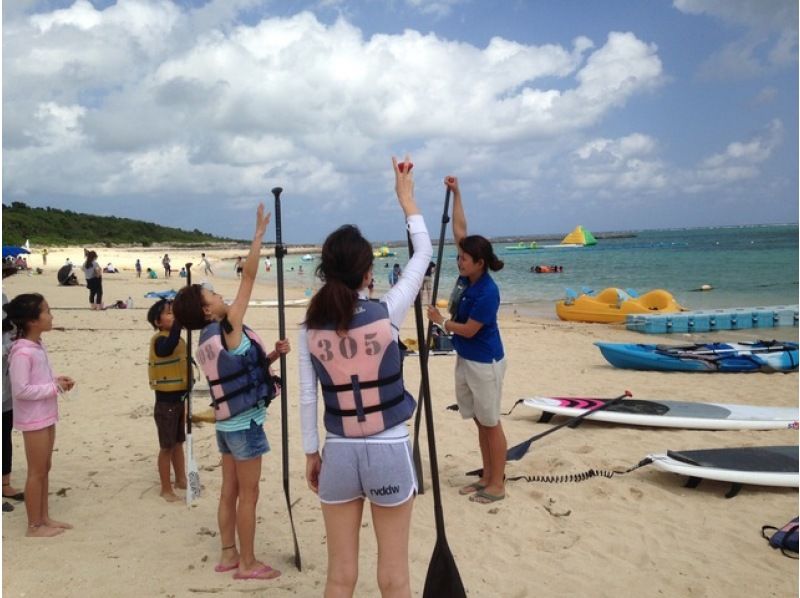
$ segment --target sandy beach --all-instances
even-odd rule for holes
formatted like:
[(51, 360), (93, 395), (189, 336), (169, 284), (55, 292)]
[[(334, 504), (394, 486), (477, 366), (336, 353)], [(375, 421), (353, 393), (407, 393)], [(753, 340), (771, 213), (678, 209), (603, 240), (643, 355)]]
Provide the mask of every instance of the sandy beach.
[[(61, 403), (50, 488), (51, 515), (76, 527), (50, 540), (24, 538), (26, 523), (24, 504), (2, 517), (4, 596), (163, 597), (256, 595), (314, 597), (323, 593), (326, 563), (325, 533), (318, 501), (306, 485), (299, 433), (296, 355), (288, 355), (290, 496), (304, 570), (296, 571), (281, 474), (280, 401), (268, 410), (267, 433), (273, 450), (264, 458), (256, 542), (257, 556), (284, 572), (277, 581), (238, 581), (212, 570), (219, 552), (216, 512), (221, 475), (213, 424), (196, 425), (192, 436), (205, 494), (190, 507), (160, 499), (156, 467), (157, 439), (146, 365), (151, 330), (146, 320), (147, 292), (181, 287), (183, 278), (164, 279), (159, 257), (169, 252), (176, 272), (185, 261), (199, 262), (199, 249), (98, 249), (100, 265), (111, 262), (122, 271), (104, 276), (105, 304), (133, 297), (134, 309), (90, 312), (85, 286), (58, 287), (55, 274), (67, 256), (79, 265), (82, 248), (51, 249), (43, 275), (19, 274), (3, 281), (3, 290), (10, 298), (22, 292), (42, 292), (53, 309), (55, 329), (44, 336), (55, 372), (72, 376), (78, 385)], [(506, 499), (487, 507), (473, 503), (456, 491), (470, 480), (464, 473), (481, 465), (474, 425), (444, 407), (453, 403), (453, 356), (431, 358), (430, 374), (447, 539), (470, 597), (646, 596), (732, 597), (730, 596), (798, 596), (797, 563), (769, 547), (761, 535), (762, 524), (781, 526), (798, 513), (798, 490), (746, 486), (736, 498), (724, 499), (728, 484), (705, 482), (695, 489), (684, 488), (685, 478), (646, 467), (626, 475), (564, 484), (509, 482)], [(592, 342), (682, 342), (726, 337), (709, 335), (650, 337), (612, 326), (566, 323), (550, 318), (526, 318), (507, 305), (502, 314), (501, 330), (509, 363), (504, 388), (504, 411), (522, 397), (540, 395), (615, 397), (628, 388), (634, 397), (795, 407), (798, 399), (798, 374), (699, 374), (640, 372), (614, 369), (606, 363)], [(565, 428), (534, 444), (525, 459), (509, 463), (508, 475), (561, 475), (596, 469), (628, 469), (652, 452), (723, 447), (797, 444), (798, 431), (700, 431), (631, 427), (587, 422), (575, 429)], [(436, 537), (426, 438), (422, 437), (426, 492), (416, 499), (411, 536), (412, 593), (421, 595)], [(376, 548), (368, 510), (364, 511), (358, 596), (379, 596), (375, 575)], [(537, 422), (540, 412), (521, 406), (502, 420), (510, 447), (553, 425)], [(245, 319), (270, 344), (277, 338), (278, 310), (253, 306)], [(797, 339), (796, 327), (731, 332), (730, 339)], [(275, 300), (276, 262), (268, 276), (262, 265), (253, 300)], [(26, 466), (21, 433), (14, 431), (13, 484), (24, 486)], [(232, 257), (246, 254), (243, 248), (207, 251), (214, 265), (232, 272)], [(237, 284), (230, 272), (210, 279), (223, 297), (233, 298)], [(160, 274), (158, 280), (137, 279), (132, 267), (137, 257)], [(421, 380), (417, 361), (405, 365), (406, 387), (415, 393)], [(287, 308), (288, 336), (294, 341), (303, 309)], [(301, 299), (307, 286), (291, 278), (286, 298)], [(406, 321), (400, 337), (415, 337), (413, 310)], [(205, 408), (206, 398), (195, 398), (195, 412)], [(34, 254), (29, 264), (42, 268), (41, 255)]]

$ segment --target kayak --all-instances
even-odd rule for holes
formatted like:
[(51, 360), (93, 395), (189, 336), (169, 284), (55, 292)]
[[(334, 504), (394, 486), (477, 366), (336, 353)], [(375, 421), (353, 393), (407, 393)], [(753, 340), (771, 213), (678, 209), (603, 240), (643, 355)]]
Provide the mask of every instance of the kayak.
[(646, 344), (596, 343), (602, 354), (611, 365), (620, 368), (644, 370), (700, 372), (786, 372), (798, 369), (798, 344), (790, 342), (766, 341), (755, 341), (736, 343), (713, 343), (686, 345), (662, 345)]

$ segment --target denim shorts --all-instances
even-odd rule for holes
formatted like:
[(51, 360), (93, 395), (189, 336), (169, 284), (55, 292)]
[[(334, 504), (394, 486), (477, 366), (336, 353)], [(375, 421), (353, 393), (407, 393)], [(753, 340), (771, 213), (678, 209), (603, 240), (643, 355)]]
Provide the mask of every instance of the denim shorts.
[(231, 454), (236, 461), (242, 461), (256, 458), (270, 451), (270, 447), (263, 426), (251, 420), (249, 429), (229, 432), (216, 431), (216, 438), (219, 451), (223, 454)]

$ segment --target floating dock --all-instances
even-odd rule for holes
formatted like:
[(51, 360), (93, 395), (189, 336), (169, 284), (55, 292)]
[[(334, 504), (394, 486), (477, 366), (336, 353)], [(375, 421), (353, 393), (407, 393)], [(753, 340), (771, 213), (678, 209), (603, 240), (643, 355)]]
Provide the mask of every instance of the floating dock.
[(630, 330), (652, 334), (711, 332), (721, 330), (734, 330), (758, 328), (770, 328), (788, 326), (798, 326), (798, 305), (783, 306), (749, 307), (690, 311), (668, 314), (639, 314), (627, 316), (626, 327)]

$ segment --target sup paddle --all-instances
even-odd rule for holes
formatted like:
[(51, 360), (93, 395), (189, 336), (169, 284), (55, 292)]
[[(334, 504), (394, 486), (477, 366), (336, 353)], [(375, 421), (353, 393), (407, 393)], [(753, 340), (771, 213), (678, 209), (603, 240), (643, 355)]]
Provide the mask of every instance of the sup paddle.
[[(285, 353), (280, 353), (281, 399), (282, 465), (283, 486), (293, 539), (295, 557), (294, 561), (298, 571), (302, 570), (301, 560), (297, 538), (293, 521), (289, 484), (288, 426), (287, 374), (286, 357)], [(283, 257), (287, 253), (282, 241), (282, 230), (280, 196), (283, 190), (281, 187), (274, 187), (272, 191), (275, 201), (275, 213), (276, 233), (275, 254), (277, 261), (278, 308), (279, 330), (279, 339), (284, 339), (286, 334), (285, 317), (284, 283), (283, 278)]]
[[(201, 487), (198, 468), (194, 458), (193, 450), (192, 429), (192, 396), (194, 377), (193, 379), (192, 358), (192, 333), (191, 329), (187, 329), (187, 338), (186, 342), (187, 348), (187, 379), (188, 387), (186, 397), (187, 404), (186, 411), (186, 421), (187, 429), (186, 436), (187, 458), (187, 488), (185, 497), (187, 506), (190, 506), (195, 499), (200, 497), (201, 493)], [(192, 263), (185, 263), (187, 286), (191, 286), (191, 271)]]
[[(447, 224), (450, 220), (449, 213), (449, 206), (451, 193), (451, 189), (447, 186), (445, 197), (444, 207), (441, 220), (441, 227), (438, 241), (437, 256), (431, 299), (431, 304), (436, 306), (441, 268), (443, 257), (444, 244)], [(419, 484), (418, 494), (424, 494), (424, 484), (423, 480), (421, 459), (419, 445), (419, 433), (422, 411), (421, 409), (417, 409), (414, 425), (413, 460)], [(426, 346), (430, 347), (429, 343), (432, 336), (433, 323), (429, 321), (426, 338)], [(413, 250), (409, 240), (409, 249), (410, 255)], [(422, 388), (420, 388), (419, 396), (422, 396)]]
[[(422, 598), (466, 598), (466, 593), (456, 564), (446, 538), (438, 472), (438, 467), (428, 368), (428, 354), (429, 348), (425, 340), (423, 321), (421, 289), (415, 300), (414, 307), (421, 376), (421, 390), (419, 402), (425, 411), (425, 418), (434, 502), (434, 512), (437, 536), (427, 573)], [(409, 234), (408, 239), (410, 258), (413, 254), (413, 248)]]
[[(558, 430), (568, 426), (573, 426), (582, 420), (594, 413), (605, 409), (622, 401), (624, 398), (633, 396), (631, 392), (627, 390), (622, 395), (604, 402), (596, 407), (574, 417), (541, 433), (535, 435), (523, 442), (507, 450), (506, 461), (513, 461), (521, 460), (528, 451), (532, 443)], [(473, 475), (482, 476), (483, 468), (471, 471), (465, 475)]]

